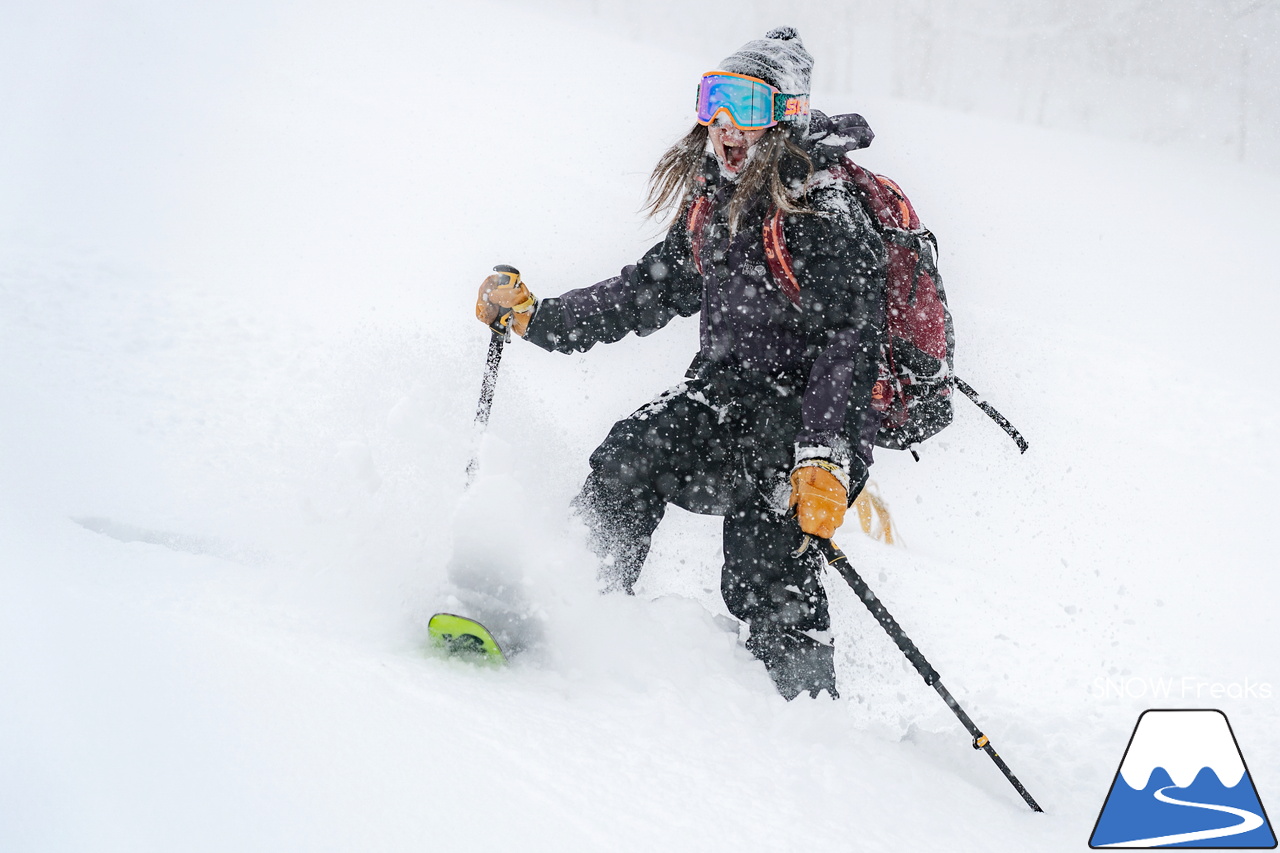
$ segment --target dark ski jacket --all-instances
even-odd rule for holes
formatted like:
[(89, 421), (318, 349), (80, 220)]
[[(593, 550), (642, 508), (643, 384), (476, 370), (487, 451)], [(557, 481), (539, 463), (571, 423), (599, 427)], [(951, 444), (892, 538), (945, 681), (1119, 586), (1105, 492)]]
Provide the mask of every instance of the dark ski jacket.
[[(884, 333), (885, 247), (848, 185), (824, 177), (824, 169), (872, 140), (872, 132), (860, 115), (828, 117), (815, 111), (808, 135), (801, 141), (815, 168), (801, 203), (814, 211), (785, 216), (782, 229), (799, 287), (798, 305), (777, 286), (766, 260), (763, 233), (765, 218), (775, 212), (766, 197), (744, 211), (735, 234), (729, 235), (728, 208), (735, 184), (722, 178), (714, 157), (709, 154), (697, 192), (706, 196), (711, 206), (696, 240), (689, 232), (687, 205), (662, 241), (615, 277), (542, 301), (524, 337), (544, 349), (562, 352), (585, 351), (597, 343), (615, 342), (630, 332), (651, 335), (675, 317), (700, 313), (700, 350), (690, 372), (748, 403), (754, 395), (803, 395), (803, 422), (795, 425), (796, 448), (829, 448), (832, 460), (858, 468), (869, 463), (879, 419), (869, 402)], [(796, 157), (783, 166), (783, 178), (805, 179), (805, 169)]]

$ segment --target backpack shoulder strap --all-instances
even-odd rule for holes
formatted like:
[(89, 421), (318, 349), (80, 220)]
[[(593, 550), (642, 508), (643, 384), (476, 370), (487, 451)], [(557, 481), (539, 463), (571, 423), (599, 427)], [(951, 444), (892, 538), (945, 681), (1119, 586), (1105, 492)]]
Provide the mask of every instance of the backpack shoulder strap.
[[(901, 188), (892, 179), (870, 172), (846, 158), (839, 163), (810, 178), (809, 186), (826, 186), (841, 184), (849, 187), (867, 212), (873, 226), (886, 241), (918, 252), (916, 275), (923, 271), (935, 275), (937, 248), (932, 233), (923, 228), (913, 206)], [(799, 283), (794, 271), (792, 258), (786, 246), (782, 212), (776, 209), (763, 222), (763, 236), (766, 260), (774, 279), (793, 304), (799, 304)], [(689, 212), (689, 222), (696, 246), (700, 245), (701, 234), (693, 231), (694, 222), (701, 223), (706, 210), (698, 210), (696, 202)], [(914, 283), (911, 299), (914, 303)]]
[(789, 300), (795, 305), (799, 305), (800, 297), (800, 286), (794, 271), (792, 258), (786, 245), (783, 227), (783, 211), (775, 208), (772, 215), (765, 217), (763, 228), (763, 239), (766, 261), (774, 280), (780, 287)]
[(690, 237), (691, 252), (695, 266), (700, 276), (703, 272), (701, 262), (701, 250), (704, 243), (704, 228), (711, 204), (705, 195), (698, 194), (690, 205), (686, 219), (686, 227)]
[[(784, 215), (780, 209), (774, 208), (772, 214), (766, 217), (763, 224), (763, 239), (766, 261), (775, 282), (791, 302), (798, 307), (800, 300), (800, 285), (794, 270), (793, 259), (787, 247), (783, 225)], [(852, 178), (844, 165), (840, 164), (823, 170), (811, 176), (806, 183), (804, 192), (820, 186), (829, 186), (835, 184), (848, 184)]]

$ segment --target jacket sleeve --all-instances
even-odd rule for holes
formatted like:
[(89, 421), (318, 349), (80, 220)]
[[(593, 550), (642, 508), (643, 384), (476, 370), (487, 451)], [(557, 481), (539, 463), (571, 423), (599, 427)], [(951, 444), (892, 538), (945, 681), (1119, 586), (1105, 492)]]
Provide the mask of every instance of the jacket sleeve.
[(701, 280), (693, 264), (688, 234), (681, 216), (663, 241), (649, 250), (639, 262), (623, 268), (620, 275), (585, 288), (570, 291), (559, 297), (541, 300), (524, 338), (547, 350), (561, 352), (586, 351), (597, 343), (613, 343), (633, 331), (642, 336), (656, 332), (676, 316), (691, 316), (699, 311), (701, 304)]
[(850, 188), (834, 186), (815, 192), (809, 202), (819, 213), (794, 215), (786, 220), (786, 238), (800, 286), (803, 321), (810, 348), (817, 354), (809, 375), (803, 399), (803, 426), (796, 436), (796, 462), (819, 457), (829, 459), (846, 468), (851, 477), (850, 500), (860, 489), (870, 463), (880, 414), (871, 407), (871, 392), (877, 379), (880, 351), (885, 332), (886, 251), (883, 242)]

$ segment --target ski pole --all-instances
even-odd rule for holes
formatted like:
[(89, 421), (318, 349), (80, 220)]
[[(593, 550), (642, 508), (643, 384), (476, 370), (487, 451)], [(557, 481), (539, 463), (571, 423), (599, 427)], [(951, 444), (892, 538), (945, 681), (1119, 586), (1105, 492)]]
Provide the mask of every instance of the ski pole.
[(1033, 811), (1039, 812), (1043, 810), (994, 749), (989, 739), (980, 730), (942, 683), (939, 675), (852, 566), (843, 552), (834, 542), (806, 535), (797, 554), (802, 553), (811, 542), (815, 543), (829, 566), (837, 571), (853, 589), (862, 602), (922, 677), (941, 697), (973, 738), (973, 748), (984, 750)]
[[(472, 483), (479, 466), (479, 437), (486, 429), (492, 406), (499, 367), (505, 343), (510, 336), (511, 310), (505, 310), (498, 315), (490, 325), (491, 334), (482, 384), (474, 421), (476, 440), (472, 455), (466, 467), (466, 484), (468, 488)], [(520, 282), (520, 272), (515, 268), (504, 264), (493, 267), (494, 272), (507, 276), (507, 283), (501, 286), (513, 287)]]

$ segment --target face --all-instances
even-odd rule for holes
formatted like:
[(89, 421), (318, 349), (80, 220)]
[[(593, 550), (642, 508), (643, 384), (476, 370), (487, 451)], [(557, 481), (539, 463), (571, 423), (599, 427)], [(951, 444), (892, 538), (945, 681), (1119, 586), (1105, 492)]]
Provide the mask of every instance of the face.
[(709, 127), (709, 135), (714, 152), (722, 167), (728, 172), (736, 175), (745, 164), (748, 150), (764, 136), (766, 129), (752, 130), (741, 130), (733, 126), (724, 114), (718, 115)]

